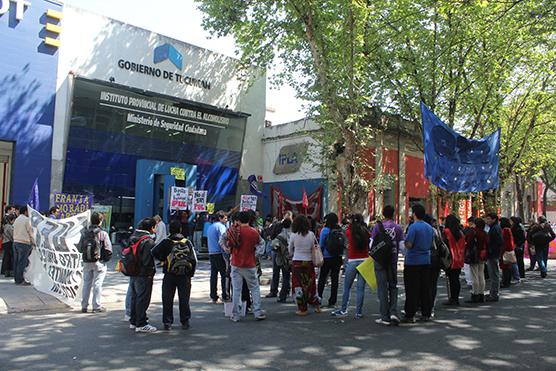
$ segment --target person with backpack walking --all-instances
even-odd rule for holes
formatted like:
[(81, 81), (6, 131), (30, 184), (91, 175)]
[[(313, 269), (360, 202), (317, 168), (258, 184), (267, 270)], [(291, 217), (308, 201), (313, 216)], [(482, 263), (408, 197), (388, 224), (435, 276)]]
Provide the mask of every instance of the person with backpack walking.
[(359, 319), (363, 316), (362, 312), (364, 300), (364, 295), (366, 283), (363, 277), (357, 269), (358, 265), (368, 258), (369, 254), (368, 250), (370, 234), (365, 224), (361, 214), (356, 214), (352, 216), (351, 222), (346, 229), (347, 249), (347, 260), (345, 266), (345, 274), (341, 308), (330, 314), (335, 317), (346, 317), (348, 313), (348, 308), (351, 289), (356, 278), (357, 278), (356, 295), (356, 304), (355, 319)]
[(461, 229), (461, 225), (459, 220), (455, 215), (451, 214), (445, 218), (445, 227), (443, 233), (443, 238), (450, 250), (452, 258), (452, 263), (450, 268), (445, 270), (448, 281), (448, 301), (444, 302), (444, 305), (455, 306), (459, 305), (459, 295), (461, 290), (460, 277), (461, 271), (464, 265), (465, 245), (465, 240), (464, 235)]
[(147, 310), (150, 304), (153, 284), (153, 280), (155, 273), (155, 264), (151, 251), (155, 244), (153, 237), (155, 233), (156, 221), (151, 218), (145, 218), (140, 221), (136, 229), (130, 238), (128, 254), (129, 259), (124, 265), (130, 277), (131, 298), (130, 303), (130, 329), (134, 329), (138, 333), (149, 333), (156, 332), (157, 328), (151, 325), (147, 321)]
[(538, 216), (538, 223), (531, 227), (528, 238), (529, 242), (533, 244), (535, 249), (535, 257), (540, 269), (541, 278), (547, 278), (547, 267), (549, 246), (550, 242), (556, 238), (556, 235), (551, 226), (547, 221), (547, 219), (543, 216)]
[(516, 259), (518, 261), (512, 265), (512, 269), (513, 277), (519, 284), (522, 278), (525, 278), (525, 271), (524, 254), (526, 238), (525, 228), (523, 227), (521, 218), (516, 216), (510, 217), (512, 235), (514, 239)]
[(502, 235), (502, 230), (499, 224), (498, 214), (492, 212), (485, 215), (485, 222), (490, 227), (488, 231), (488, 253), (487, 264), (488, 274), (490, 281), (490, 287), (489, 294), (486, 298), (486, 302), (495, 302), (499, 301), (500, 277), (499, 262), (502, 252), (503, 245), (504, 243)]
[(165, 330), (170, 330), (174, 321), (173, 310), (174, 297), (177, 288), (178, 293), (180, 321), (183, 330), (189, 329), (191, 314), (190, 306), (191, 280), (195, 272), (197, 260), (193, 244), (181, 234), (181, 223), (177, 221), (172, 221), (169, 226), (170, 236), (166, 238), (156, 245), (151, 250), (152, 256), (162, 262), (163, 271), (164, 275), (162, 285), (162, 304), (163, 308), (162, 321)]
[(90, 225), (82, 233), (78, 246), (78, 250), (82, 253), (83, 265), (83, 284), (81, 308), (83, 313), (87, 313), (88, 309), (89, 297), (92, 289), (93, 293), (92, 302), (92, 313), (106, 312), (105, 308), (101, 306), (101, 299), (102, 287), (107, 271), (106, 263), (112, 258), (112, 245), (108, 233), (101, 229), (102, 222), (104, 221), (104, 215), (97, 212), (92, 212), (90, 219)]
[(335, 213), (331, 213), (325, 216), (325, 225), (320, 234), (320, 238), (319, 245), (322, 251), (324, 259), (324, 263), (320, 270), (318, 282), (318, 296), (324, 301), (323, 295), (329, 274), (331, 278), (331, 286), (330, 295), (328, 301), (328, 306), (333, 307), (336, 305), (340, 271), (343, 261), (343, 252), (346, 245), (346, 238), (344, 233), (338, 222), (338, 217)]
[(308, 314), (308, 305), (312, 305), (317, 313), (321, 313), (320, 304), (320, 299), (317, 294), (315, 268), (313, 264), (312, 256), (312, 250), (317, 243), (315, 235), (310, 230), (310, 225), (308, 219), (302, 215), (298, 215), (294, 220), (292, 224), (292, 234), (289, 241), (288, 248), (289, 254), (292, 261), (292, 291), (296, 301), (298, 309), (295, 315), (304, 316)]
[[(233, 290), (232, 297), (233, 306), (231, 320), (238, 323), (240, 319), (240, 302), (242, 287), (245, 281), (251, 293), (253, 302), (253, 312), (256, 320), (262, 320), (266, 319), (266, 315), (261, 306), (260, 288), (257, 276), (256, 259), (255, 252), (260, 240), (260, 235), (258, 231), (249, 225), (250, 219), (250, 214), (244, 211), (239, 213), (238, 219), (240, 224), (237, 230), (237, 236), (229, 235), (229, 245), (231, 248), (231, 277)], [(230, 240), (235, 241), (230, 244)]]
[(284, 219), (282, 222), (282, 230), (271, 243), (274, 256), (274, 260), (282, 275), (282, 286), (279, 292), (279, 296), (277, 302), (281, 303), (285, 303), (290, 293), (290, 278), (291, 280), (290, 264), (288, 248), (289, 239), (291, 234), (291, 226), (292, 222), (291, 219)]
[(410, 324), (415, 323), (415, 315), (420, 304), (421, 309), (422, 321), (430, 321), (432, 308), (431, 297), (431, 280), (430, 276), (431, 272), (431, 250), (434, 236), (432, 227), (423, 221), (426, 215), (425, 209), (421, 204), (416, 204), (412, 207), (414, 222), (408, 229), (407, 235), (404, 243), (406, 251), (404, 263), (404, 283), (406, 296), (405, 305), (405, 316), (401, 322)]
[[(273, 267), (272, 272), (272, 277), (270, 287), (270, 292), (264, 297), (269, 298), (274, 298), (278, 296), (278, 292), (281, 272), (282, 272), (282, 282), (286, 281), (280, 266), (276, 263), (276, 252), (273, 251), (272, 254)], [(274, 241), (281, 232), (282, 231), (284, 222), (288, 219), (290, 226), (293, 219), (293, 213), (289, 210), (284, 213), (284, 217), (281, 221), (277, 221), (270, 226), (270, 232), (269, 234), (271, 241)]]
[(394, 221), (395, 211), (394, 207), (390, 205), (386, 205), (383, 210), (384, 221), (378, 221), (373, 228), (371, 235), (371, 240), (381, 240), (390, 245), (390, 254), (385, 254), (386, 260), (380, 262), (375, 260), (374, 264), (377, 283), (377, 293), (380, 305), (380, 313), (381, 317), (375, 321), (379, 325), (398, 325), (400, 322), (397, 309), (398, 292), (397, 283), (397, 272), (398, 256), (400, 249), (404, 244), (403, 229)]
[(485, 223), (483, 219), (479, 218), (475, 218), (474, 220), (468, 222), (469, 228), (468, 233), (465, 234), (465, 261), (469, 266), (472, 283), (471, 296), (470, 300), (466, 300), (466, 303), (483, 303), (484, 301), (485, 280), (484, 271), (484, 267), (488, 252), (488, 236), (485, 230)]
[(222, 295), (222, 301), (229, 301), (229, 292), (227, 289), (227, 266), (223, 251), (219, 243), (220, 237), (227, 232), (228, 215), (223, 211), (218, 211), (216, 214), (218, 221), (212, 224), (209, 228), (207, 235), (209, 257), (211, 269), (210, 280), (210, 297), (213, 304), (217, 303), (219, 298), (217, 290), (218, 286), (218, 275), (220, 275)]

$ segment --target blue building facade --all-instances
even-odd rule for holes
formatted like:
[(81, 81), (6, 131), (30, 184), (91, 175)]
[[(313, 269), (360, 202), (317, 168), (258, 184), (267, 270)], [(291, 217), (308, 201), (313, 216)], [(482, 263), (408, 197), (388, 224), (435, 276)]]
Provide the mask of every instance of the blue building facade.
[(43, 208), (48, 207), (50, 190), (52, 142), (58, 56), (58, 48), (44, 43), (47, 37), (54, 38), (58, 36), (45, 28), (47, 23), (54, 24), (58, 21), (47, 16), (48, 10), (60, 12), (62, 8), (59, 2), (40, 0), (28, 1), (26, 6), (22, 1), (0, 0), (0, 48), (0, 141), (10, 143), (13, 149), (9, 178), (11, 182), (9, 203), (22, 204), (27, 203), (34, 180), (38, 179), (40, 195), (40, 202)]

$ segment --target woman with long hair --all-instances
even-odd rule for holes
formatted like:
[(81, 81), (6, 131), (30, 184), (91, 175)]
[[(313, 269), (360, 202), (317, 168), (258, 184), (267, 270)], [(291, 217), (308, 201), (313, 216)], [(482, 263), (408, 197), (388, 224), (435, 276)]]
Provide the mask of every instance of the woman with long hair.
[(500, 262), (500, 267), (502, 271), (502, 277), (501, 288), (505, 288), (509, 287), (511, 283), (512, 271), (512, 263), (505, 263), (502, 257), (505, 252), (509, 252), (514, 251), (514, 240), (511, 229), (511, 224), (510, 219), (503, 217), (500, 220), (500, 227), (502, 230), (503, 248), (501, 253)]
[(310, 225), (308, 220), (304, 215), (299, 215), (293, 220), (292, 227), (292, 233), (290, 237), (288, 248), (290, 256), (292, 259), (292, 289), (298, 308), (296, 312), (297, 315), (303, 316), (308, 314), (308, 304), (312, 305), (316, 313), (320, 313), (320, 301), (316, 291), (315, 269), (312, 260), (312, 249), (316, 242), (315, 234), (310, 231)]
[(512, 268), (512, 272), (515, 280), (519, 283), (521, 280), (521, 278), (525, 278), (524, 253), (526, 238), (525, 228), (523, 227), (521, 218), (516, 216), (510, 217), (511, 229), (514, 240), (516, 258), (517, 262), (513, 264)]
[(347, 226), (346, 235), (348, 243), (347, 260), (345, 266), (345, 272), (344, 285), (342, 299), (342, 307), (336, 311), (332, 312), (332, 316), (343, 317), (347, 316), (351, 289), (356, 276), (357, 278), (356, 305), (355, 319), (362, 318), (362, 311), (364, 298), (365, 284), (365, 280), (357, 270), (357, 266), (363, 262), (369, 256), (368, 249), (370, 234), (364, 222), (362, 214), (354, 214), (351, 219), (351, 223)]
[(443, 237), (445, 241), (450, 249), (452, 257), (452, 264), (450, 268), (446, 270), (446, 275), (448, 279), (448, 301), (442, 304), (447, 305), (459, 305), (459, 296), (461, 288), (459, 276), (464, 265), (465, 246), (465, 240), (459, 219), (455, 215), (451, 214), (445, 218), (445, 227), (443, 233)]
[(337, 240), (331, 236), (341, 232), (343, 237), (343, 232), (338, 223), (338, 217), (335, 213), (331, 213), (325, 216), (325, 225), (320, 234), (319, 244), (323, 254), (324, 260), (323, 266), (321, 267), (318, 280), (318, 296), (322, 299), (328, 276), (331, 276), (331, 288), (328, 303), (328, 307), (335, 307), (337, 300), (337, 294), (339, 282), (339, 277), (342, 264), (342, 259), (343, 245), (341, 249), (336, 246), (331, 246), (337, 242)]

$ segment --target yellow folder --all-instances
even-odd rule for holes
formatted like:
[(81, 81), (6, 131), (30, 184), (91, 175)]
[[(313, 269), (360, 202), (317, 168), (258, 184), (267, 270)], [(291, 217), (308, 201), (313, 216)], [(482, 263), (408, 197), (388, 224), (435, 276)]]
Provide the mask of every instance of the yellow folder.
[(374, 259), (371, 257), (369, 257), (360, 264), (356, 268), (365, 280), (368, 285), (372, 290), (376, 290), (377, 284), (374, 267)]

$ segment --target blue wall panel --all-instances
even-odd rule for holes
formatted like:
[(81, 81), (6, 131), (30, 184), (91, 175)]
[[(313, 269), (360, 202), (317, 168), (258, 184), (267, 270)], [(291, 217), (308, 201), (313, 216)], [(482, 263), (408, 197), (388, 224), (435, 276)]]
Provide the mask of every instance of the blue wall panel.
[[(57, 49), (45, 45), (41, 37), (45, 35), (45, 13), (47, 9), (61, 11), (62, 7), (58, 2), (35, 0), (24, 11), (22, 20), (16, 21), (16, 3), (10, 1), (10, 10), (5, 14), (0, 16), (0, 140), (15, 141), (10, 203), (26, 203), (35, 178), (39, 178), (40, 202), (43, 209), (47, 207), (49, 202), (51, 167), (52, 129), (53, 125), (58, 53)], [(0, 0), (1, 5), (10, 0)]]

